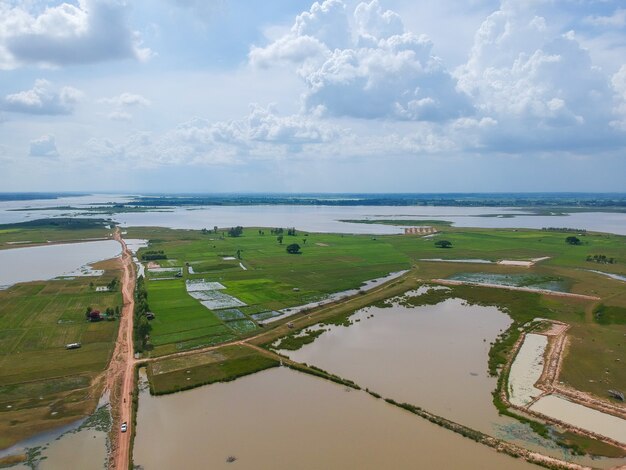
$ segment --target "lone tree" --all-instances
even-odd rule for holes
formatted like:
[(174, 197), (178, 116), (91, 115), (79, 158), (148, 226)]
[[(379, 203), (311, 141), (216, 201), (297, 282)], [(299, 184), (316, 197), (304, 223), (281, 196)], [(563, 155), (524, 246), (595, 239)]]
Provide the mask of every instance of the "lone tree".
[(277, 235), (277, 240), (279, 244), (282, 244), (283, 242), (283, 235), (279, 235), (278, 237)]
[(290, 254), (300, 254), (301, 252), (300, 253), (301, 248), (299, 244), (295, 243), (294, 243), (292, 244), (291, 244), (286, 247), (286, 251)]
[(452, 243), (450, 241), (446, 240), (439, 240), (435, 242), (435, 246), (439, 248), (450, 248), (452, 247)]
[(566, 241), (567, 244), (574, 245), (581, 245), (581, 243), (580, 239), (574, 236), (568, 236), (565, 241)]

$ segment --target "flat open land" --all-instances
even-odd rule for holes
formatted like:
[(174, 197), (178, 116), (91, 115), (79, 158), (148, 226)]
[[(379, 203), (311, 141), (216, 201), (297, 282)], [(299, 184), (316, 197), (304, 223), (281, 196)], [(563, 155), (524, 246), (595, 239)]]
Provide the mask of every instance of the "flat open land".
[[(117, 321), (88, 322), (84, 313), (88, 306), (101, 311), (121, 305), (120, 292), (97, 292), (90, 285), (91, 280), (98, 285), (105, 285), (112, 279), (119, 276), (119, 260), (114, 260), (95, 264), (106, 271), (103, 276), (18, 284), (6, 290), (0, 290), (0, 448), (6, 447), (29, 435), (73, 421), (92, 412), (100, 393), (94, 380), (107, 366), (117, 333)], [(82, 343), (81, 349), (66, 350), (65, 345), (74, 342)]]
[[(303, 233), (290, 236), (284, 230), (282, 244), (270, 228), (244, 228), (242, 236), (230, 237), (225, 229), (200, 231), (147, 227), (129, 228), (125, 239), (149, 239), (149, 246), (138, 251), (138, 258), (145, 264), (173, 271), (156, 271), (145, 280), (149, 310), (155, 314), (140, 361), (149, 360), (148, 376), (154, 393), (165, 393), (233, 378), (276, 365), (279, 358), (257, 348), (320, 321), (342, 322), (357, 309), (378, 302), (437, 279), (447, 279), (459, 274), (521, 278), (529, 285), (551, 283), (568, 292), (584, 295), (591, 298), (569, 298), (526, 292), (462, 285), (420, 297), (419, 302), (437, 302), (453, 296), (471, 303), (498, 306), (514, 319), (510, 331), (539, 316), (569, 323), (569, 343), (560, 377), (569, 386), (607, 400), (607, 389), (626, 390), (626, 375), (618, 365), (626, 361), (623, 339), (626, 332), (626, 295), (623, 282), (587, 271), (592, 269), (625, 276), (626, 237), (592, 233), (580, 234), (581, 245), (568, 245), (564, 239), (572, 233), (535, 230), (463, 229), (440, 225), (435, 239), (406, 235), (379, 236)], [(0, 293), (0, 448), (40, 430), (72, 421), (90, 412), (99, 396), (96, 379), (107, 366), (116, 338), (117, 322), (88, 323), (83, 316), (87, 305), (102, 310), (122, 304), (120, 292), (97, 292), (88, 285), (93, 278), (20, 284)], [(317, 301), (337, 292), (358, 288), (365, 282), (401, 270), (410, 270), (406, 276), (367, 293), (270, 324), (266, 323), (283, 309)], [(90, 226), (82, 229), (46, 228), (44, 239), (72, 240), (81, 235), (107, 235), (102, 228)], [(509, 359), (516, 336), (511, 335), (491, 347), (489, 369), (494, 372)], [(0, 230), (0, 242), (7, 249), (6, 241), (36, 241), (37, 227)], [(97, 281), (99, 286), (120, 275), (120, 264), (102, 263), (105, 275)], [(494, 264), (423, 262), (423, 258), (491, 260)], [(529, 267), (497, 264), (498, 260), (528, 260), (550, 257)], [(586, 260), (597, 253), (618, 260), (613, 264), (600, 264)], [(285, 246), (298, 242), (302, 254), (288, 254)], [(63, 346), (70, 342), (82, 342), (83, 348), (67, 352)], [(452, 248), (436, 248), (436, 240), (450, 240)]]

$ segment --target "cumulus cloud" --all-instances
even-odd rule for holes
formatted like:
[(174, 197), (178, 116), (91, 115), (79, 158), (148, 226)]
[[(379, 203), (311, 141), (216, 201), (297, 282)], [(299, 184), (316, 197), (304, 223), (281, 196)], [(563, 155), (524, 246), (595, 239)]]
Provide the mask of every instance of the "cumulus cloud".
[(252, 47), (249, 57), (252, 65), (267, 67), (278, 64), (293, 63), (308, 87), (303, 99), (305, 109), (318, 115), (343, 116), (368, 119), (383, 118), (421, 121), (440, 121), (471, 114), (472, 109), (465, 97), (455, 89), (455, 81), (443, 64), (432, 52), (433, 45), (429, 39), (406, 31), (399, 15), (391, 10), (383, 10), (377, 0), (357, 5), (353, 13), (353, 22), (348, 21), (345, 4), (339, 0), (327, 0), (322, 3), (315, 3), (310, 10), (298, 15), (289, 33), (264, 47)]
[(478, 29), (467, 63), (457, 69), (458, 87), (471, 97), (480, 114), (491, 117), (498, 122), (497, 129), (488, 136), (494, 146), (525, 146), (551, 148), (570, 148), (583, 145), (597, 145), (608, 136), (611, 113), (610, 103), (612, 95), (607, 78), (592, 62), (589, 53), (581, 45), (573, 32), (562, 33), (553, 29), (548, 21), (538, 14), (532, 4), (505, 1), (500, 9), (489, 16)]
[(50, 115), (65, 115), (73, 113), (76, 104), (79, 102), (83, 95), (81, 91), (75, 88), (66, 86), (56, 90), (48, 80), (36, 80), (32, 89), (6, 95), (0, 103), (0, 107), (6, 111), (11, 112), (31, 114)]
[(125, 92), (117, 96), (109, 98), (103, 98), (99, 100), (101, 103), (110, 104), (120, 107), (147, 106), (148, 106), (152, 103), (150, 101), (141, 95), (127, 92)]
[(108, 105), (113, 105), (114, 109), (106, 115), (108, 119), (115, 121), (132, 121), (133, 115), (128, 111), (132, 108), (147, 107), (151, 105), (151, 101), (141, 95), (128, 92), (124, 92), (117, 96), (106, 98), (102, 98), (97, 102)]
[(232, 164), (247, 156), (255, 158), (275, 158), (299, 152), (304, 148), (330, 142), (339, 136), (340, 132), (313, 120), (299, 115), (280, 116), (274, 106), (263, 107), (258, 105), (251, 105), (249, 114), (242, 119), (227, 121), (211, 122), (197, 117), (157, 136), (151, 133), (143, 133), (133, 134), (124, 141), (116, 143), (108, 139), (94, 139), (88, 142), (87, 147), (82, 153), (99, 157), (116, 157), (135, 161), (139, 165), (149, 166), (173, 164)]
[(0, 3), (0, 68), (11, 69), (24, 65), (59, 66), (91, 63), (119, 59), (128, 59), (147, 60), (152, 54), (150, 49), (142, 47), (140, 35), (129, 27), (127, 19), (128, 4), (123, 0), (79, 0), (77, 5), (66, 3), (51, 7), (46, 7), (42, 12), (33, 14), (28, 8), (28, 4), (12, 6), (6, 3)]
[(30, 144), (30, 150), (29, 155), (32, 157), (57, 157), (59, 156), (54, 135), (44, 135), (40, 137), (31, 141)]
[(611, 122), (612, 126), (623, 131), (626, 131), (626, 63), (620, 67), (620, 69), (613, 76), (611, 79), (611, 83), (615, 94), (615, 103), (614, 112), (617, 118)]

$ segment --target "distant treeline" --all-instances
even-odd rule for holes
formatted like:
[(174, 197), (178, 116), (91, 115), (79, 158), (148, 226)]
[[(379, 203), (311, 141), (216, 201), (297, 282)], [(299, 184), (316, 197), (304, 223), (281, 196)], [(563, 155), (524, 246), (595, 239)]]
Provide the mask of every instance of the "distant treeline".
[(585, 229), (571, 228), (561, 227), (563, 228), (555, 227), (545, 227), (541, 229), (544, 231), (565, 232), (581, 233), (585, 233), (588, 231)]
[(85, 229), (102, 228), (106, 225), (115, 224), (112, 221), (103, 219), (94, 219), (72, 218), (48, 218), (32, 220), (10, 224), (4, 224), (0, 225), (0, 229), (19, 228), (49, 228), (72, 229)]
[(422, 194), (258, 194), (248, 195), (227, 194), (205, 195), (184, 195), (140, 196), (126, 203), (127, 206), (187, 206), (210, 205), (312, 205), (335, 206), (455, 206), (480, 207), (482, 206), (539, 208), (546, 207), (579, 209), (584, 208), (626, 208), (626, 194), (532, 193), (502, 193), (498, 194), (470, 193), (453, 193), (447, 194), (426, 193)]

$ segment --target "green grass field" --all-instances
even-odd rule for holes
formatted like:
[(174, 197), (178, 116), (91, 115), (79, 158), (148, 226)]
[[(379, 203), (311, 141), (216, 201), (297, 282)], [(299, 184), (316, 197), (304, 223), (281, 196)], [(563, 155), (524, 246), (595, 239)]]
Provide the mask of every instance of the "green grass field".
[(40, 219), (14, 224), (0, 225), (0, 250), (45, 243), (98, 238), (108, 238), (112, 230), (105, 227), (110, 223), (103, 219), (57, 218), (59, 219)]
[[(117, 292), (97, 292), (88, 285), (95, 280), (97, 285), (105, 284), (119, 275), (119, 262), (103, 262), (100, 267), (107, 270), (101, 278), (90, 277), (19, 284), (0, 292), (0, 449), (30, 434), (80, 418), (91, 410), (98, 398), (92, 386), (92, 379), (105, 369), (112, 351), (117, 331), (117, 321), (87, 322), (84, 312), (88, 306), (103, 311), (108, 307), (121, 306), (121, 294)], [(65, 344), (80, 341), (82, 348), (66, 351)]]
[(247, 346), (234, 345), (225, 347), (206, 353), (200, 353), (185, 357), (183, 361), (177, 358), (169, 359), (165, 358), (150, 364), (147, 369), (152, 393), (158, 395), (171, 393), (211, 383), (230, 381), (246, 375), (280, 365), (277, 360), (267, 357)]

